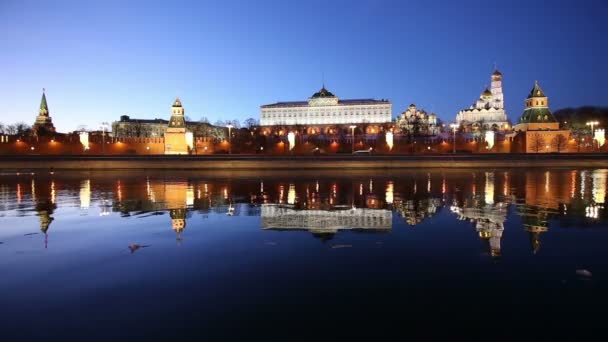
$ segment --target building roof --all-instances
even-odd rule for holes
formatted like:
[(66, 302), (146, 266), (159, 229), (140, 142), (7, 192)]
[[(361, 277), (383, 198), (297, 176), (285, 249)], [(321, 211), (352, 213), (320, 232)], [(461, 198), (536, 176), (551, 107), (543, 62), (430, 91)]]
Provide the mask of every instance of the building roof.
[(548, 108), (544, 107), (545, 108), (527, 108), (523, 113), (519, 120), (519, 123), (554, 123), (558, 122)]
[(495, 76), (502, 76), (502, 74), (497, 68), (493, 73), (492, 75)]
[(486, 86), (484, 91), (483, 91), (481, 95), (484, 96), (492, 96), (492, 95), (491, 91), (486, 87), (488, 86)]
[[(164, 119), (136, 119), (126, 118), (124, 119), (122, 118), (118, 121), (114, 121), (114, 123), (131, 123), (152, 124), (161, 124), (168, 125), (169, 121)], [(203, 125), (214, 126), (209, 123), (206, 123), (194, 121), (185, 121), (186, 125)]]
[(533, 88), (527, 98), (546, 97), (544, 93), (540, 87), (537, 80), (536, 82), (535, 80), (535, 84)]
[[(371, 99), (347, 99), (343, 100), (339, 100), (338, 103), (340, 105), (353, 105), (376, 104), (380, 104), (382, 103), (387, 104), (391, 102), (385, 99), (381, 100)], [(286, 102), (277, 102), (273, 104), (263, 105), (262, 104), (261, 108), (271, 108), (294, 107), (305, 107), (310, 104), (306, 101), (288, 101)]]
[(178, 98), (180, 97), (177, 97), (172, 106), (173, 107), (182, 107), (182, 104), (180, 99)]
[(332, 97), (336, 97), (334, 94), (329, 91), (323, 86), (321, 90), (317, 92), (312, 95), (312, 98), (317, 98)]

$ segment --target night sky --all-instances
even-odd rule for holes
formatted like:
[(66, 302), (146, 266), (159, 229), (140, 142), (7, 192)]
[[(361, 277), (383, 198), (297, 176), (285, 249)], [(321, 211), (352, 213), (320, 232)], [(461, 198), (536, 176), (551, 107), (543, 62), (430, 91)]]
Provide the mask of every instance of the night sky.
[(44, 1), (0, 0), (0, 122), (7, 124), (22, 120), (33, 125), (39, 104), (42, 88), (46, 88), (51, 117), (59, 131), (71, 131), (82, 125), (96, 130), (103, 121), (112, 122), (124, 114), (142, 118), (169, 118), (171, 103), (177, 95), (181, 98), (187, 115), (196, 121), (205, 115), (209, 120), (259, 118), (259, 106), (277, 101), (304, 100), (320, 89), (324, 77), (327, 88), (341, 98), (389, 98), (393, 103), (393, 116), (398, 115), (412, 102), (429, 111), (435, 112), (445, 121), (453, 121), (458, 110), (469, 107), (488, 83), (495, 63), (503, 74), (506, 107), (509, 118), (515, 122), (523, 110), (524, 100), (536, 79), (549, 97), (551, 110), (584, 105), (607, 105), (608, 54), (607, 33), (608, 2), (604, 0), (552, 1), (547, 5), (545, 1), (277, 1), (113, 1)]

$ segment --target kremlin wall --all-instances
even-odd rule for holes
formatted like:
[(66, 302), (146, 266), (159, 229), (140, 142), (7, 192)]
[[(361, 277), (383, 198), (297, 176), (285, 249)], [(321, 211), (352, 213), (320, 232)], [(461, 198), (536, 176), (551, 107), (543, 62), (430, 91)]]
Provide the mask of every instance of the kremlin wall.
[(386, 99), (341, 99), (324, 87), (305, 101), (280, 102), (260, 107), (260, 124), (247, 128), (215, 126), (205, 122), (188, 122), (181, 99), (177, 98), (171, 106), (169, 120), (132, 119), (125, 115), (111, 125), (113, 132), (99, 131), (84, 131), (65, 134), (56, 132), (51, 117), (44, 89), (38, 114), (32, 128), (20, 134), (0, 135), (0, 155), (210, 155), (214, 154), (277, 155), (308, 155), (357, 154), (392, 155), (412, 154), (421, 155), (454, 154), (563, 153), (606, 152), (605, 133), (594, 121), (587, 135), (574, 135), (555, 118), (549, 108), (549, 100), (537, 81), (524, 102), (524, 111), (515, 124), (511, 124), (506, 115), (502, 87), (502, 74), (496, 69), (491, 76), (492, 88), (484, 90), (475, 104), (457, 114), (455, 123), (442, 124), (435, 113), (430, 114), (413, 104), (396, 119), (392, 120), (392, 103)]

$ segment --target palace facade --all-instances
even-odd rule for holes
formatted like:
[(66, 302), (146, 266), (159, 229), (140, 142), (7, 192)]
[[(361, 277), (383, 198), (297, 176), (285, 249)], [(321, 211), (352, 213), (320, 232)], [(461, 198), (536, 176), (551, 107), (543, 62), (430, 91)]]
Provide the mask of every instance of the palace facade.
[(260, 126), (271, 126), (284, 125), (288, 126), (299, 125), (309, 126), (324, 125), (377, 124), (391, 123), (392, 119), (392, 105), (390, 101), (385, 99), (380, 100), (370, 99), (340, 99), (324, 87), (321, 90), (313, 94), (307, 101), (285, 102), (279, 102), (272, 104), (261, 106)]
[(509, 124), (506, 112), (504, 106), (504, 97), (502, 89), (502, 73), (496, 69), (491, 76), (491, 89), (486, 88), (480, 95), (479, 99), (467, 109), (462, 110), (457, 114), (456, 119), (457, 123), (462, 126), (467, 130), (474, 130), (478, 129), (498, 131), (508, 129)]

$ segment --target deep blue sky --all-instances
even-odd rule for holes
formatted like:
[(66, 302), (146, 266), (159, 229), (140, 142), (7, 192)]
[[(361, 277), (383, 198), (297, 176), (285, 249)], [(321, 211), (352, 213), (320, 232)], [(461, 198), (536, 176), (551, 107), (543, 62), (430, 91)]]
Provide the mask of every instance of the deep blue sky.
[(180, 95), (188, 116), (195, 120), (205, 115), (209, 120), (259, 118), (259, 106), (281, 100), (304, 100), (320, 88), (324, 73), (326, 87), (342, 98), (389, 98), (393, 103), (393, 116), (397, 115), (410, 103), (437, 113), (445, 121), (453, 121), (457, 111), (472, 104), (488, 82), (495, 61), (503, 73), (507, 111), (512, 121), (522, 112), (524, 98), (537, 79), (550, 98), (551, 109), (584, 105), (608, 105), (608, 28), (603, 21), (608, 15), (608, 4), (605, 0), (551, 1), (547, 7), (543, 1), (315, 1), (236, 1), (34, 1), (0, 0), (0, 122), (11, 123), (20, 120), (33, 124), (41, 96), (41, 89), (45, 86), (52, 118), (60, 131), (69, 131), (82, 124), (96, 129), (102, 121), (111, 122), (123, 114), (144, 118), (169, 117), (171, 102)]

